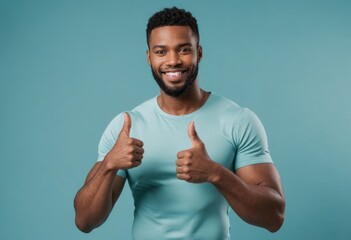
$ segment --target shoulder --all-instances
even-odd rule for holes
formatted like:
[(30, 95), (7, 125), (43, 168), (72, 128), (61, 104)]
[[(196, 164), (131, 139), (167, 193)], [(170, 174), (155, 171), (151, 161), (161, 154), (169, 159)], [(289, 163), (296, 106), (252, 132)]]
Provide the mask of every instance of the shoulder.
[(138, 112), (147, 111), (154, 108), (155, 106), (156, 97), (154, 97), (152, 98), (147, 100), (137, 106), (133, 109), (132, 108), (132, 112)]
[(242, 107), (235, 102), (225, 97), (219, 95), (213, 92), (211, 103), (208, 109), (207, 114), (213, 116), (212, 119), (219, 122), (221, 126), (223, 126), (228, 130), (232, 132), (240, 133), (240, 135), (248, 131), (252, 131), (256, 128), (256, 131), (262, 131), (263, 126), (260, 120), (254, 112), (250, 109), (246, 107)]
[(230, 121), (234, 122), (243, 118), (247, 118), (248, 116), (249, 115), (253, 113), (250, 109), (241, 106), (234, 101), (226, 97), (224, 97), (216, 93), (211, 93), (211, 101), (209, 105), (210, 111), (211, 111), (217, 114), (223, 118), (227, 118), (231, 120)]
[(218, 105), (222, 105), (220, 106), (225, 107), (233, 109), (240, 109), (241, 107), (235, 102), (226, 97), (220, 95), (214, 92), (212, 92), (211, 95), (211, 99), (213, 104)]
[(157, 104), (156, 97), (152, 97), (154, 98), (149, 99), (137, 106), (135, 108), (128, 112), (132, 118), (133, 119), (142, 119), (146, 117), (155, 112), (156, 104)]
[(135, 107), (131, 110), (128, 110), (121, 112), (116, 116), (112, 119), (111, 123), (119, 123), (122, 121), (123, 123), (124, 116), (124, 112), (127, 112), (133, 119), (133, 117), (142, 116), (146, 114), (152, 112), (155, 107), (156, 97), (152, 97), (154, 98), (149, 99)]
[(124, 113), (127, 112), (133, 120), (138, 119), (142, 116), (145, 116), (145, 114), (150, 113), (154, 107), (156, 97), (154, 97), (142, 103), (131, 110), (129, 110), (121, 112), (114, 117), (110, 122), (107, 127), (107, 129), (110, 129), (114, 131), (114, 132), (118, 132), (121, 128), (124, 122)]

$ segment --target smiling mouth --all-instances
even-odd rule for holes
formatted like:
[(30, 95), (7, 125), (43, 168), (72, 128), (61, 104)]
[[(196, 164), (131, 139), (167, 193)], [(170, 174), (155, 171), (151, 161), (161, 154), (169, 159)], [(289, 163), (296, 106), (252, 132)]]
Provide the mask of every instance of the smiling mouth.
[(183, 75), (186, 71), (187, 73), (187, 70), (184, 70), (180, 71), (165, 71), (161, 73), (163, 74), (170, 77), (177, 77)]

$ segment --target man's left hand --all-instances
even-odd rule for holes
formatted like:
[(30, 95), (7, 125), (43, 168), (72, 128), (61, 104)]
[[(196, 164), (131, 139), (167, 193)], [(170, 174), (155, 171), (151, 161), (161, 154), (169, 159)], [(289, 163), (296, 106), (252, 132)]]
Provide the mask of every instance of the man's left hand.
[(195, 129), (194, 122), (190, 122), (188, 126), (188, 135), (191, 140), (192, 144), (192, 148), (178, 152), (177, 154), (176, 169), (177, 176), (179, 179), (194, 183), (201, 183), (209, 181), (213, 178), (214, 171), (218, 164), (211, 160), (207, 153), (205, 145), (199, 137)]

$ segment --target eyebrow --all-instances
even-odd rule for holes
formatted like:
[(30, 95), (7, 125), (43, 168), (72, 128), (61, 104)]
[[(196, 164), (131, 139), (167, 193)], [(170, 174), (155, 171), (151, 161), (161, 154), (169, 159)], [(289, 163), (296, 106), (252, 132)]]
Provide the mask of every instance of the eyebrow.
[[(177, 49), (178, 48), (186, 46), (191, 46), (193, 45), (189, 42), (185, 42), (187, 43), (184, 43), (177, 45)], [(159, 48), (165, 48), (168, 46), (164, 45), (156, 45), (152, 47), (152, 49)]]

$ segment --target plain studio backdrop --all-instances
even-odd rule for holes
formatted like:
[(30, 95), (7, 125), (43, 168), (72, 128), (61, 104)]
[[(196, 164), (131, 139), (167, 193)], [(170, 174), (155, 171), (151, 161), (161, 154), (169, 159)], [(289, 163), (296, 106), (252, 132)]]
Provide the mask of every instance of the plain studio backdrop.
[(146, 46), (145, 32), (147, 20), (153, 13), (166, 7), (176, 6), (190, 10), (198, 20), (204, 55), (200, 66), (199, 81), (203, 89), (221, 94), (256, 112), (266, 128), (271, 154), (281, 175), (287, 202), (285, 223), (279, 232), (272, 234), (265, 230), (244, 223), (234, 212), (230, 211), (231, 237), (238, 240), (277, 239), (287, 240), (308, 239), (351, 239), (351, 146), (351, 92), (351, 1), (298, 1), (263, 0), (243, 1), (119, 1), (115, 0), (97, 1), (74, 0), (50, 1), (0, 0), (0, 105), (1, 109), (0, 128), (1, 143), (0, 190), (0, 239), (7, 240), (117, 239), (130, 240), (133, 215), (133, 202), (128, 185), (105, 224), (87, 235), (78, 231), (74, 223), (73, 198), (82, 185), (86, 175), (97, 159), (97, 146), (103, 131), (112, 118), (120, 112), (128, 110), (160, 93), (146, 61)]

